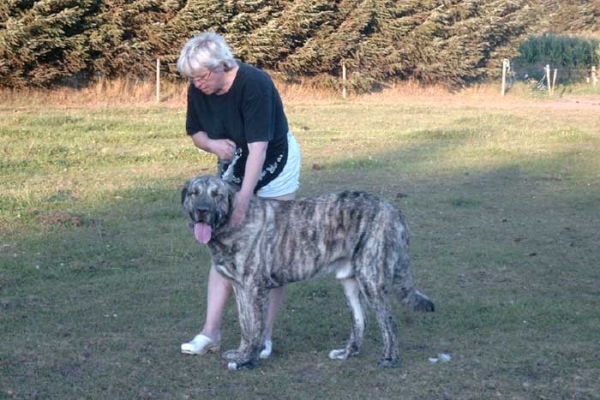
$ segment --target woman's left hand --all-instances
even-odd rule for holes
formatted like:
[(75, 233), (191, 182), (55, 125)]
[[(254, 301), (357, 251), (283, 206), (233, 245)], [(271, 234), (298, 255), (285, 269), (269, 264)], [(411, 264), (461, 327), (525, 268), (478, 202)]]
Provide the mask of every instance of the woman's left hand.
[(229, 226), (234, 227), (241, 225), (244, 220), (246, 216), (250, 201), (251, 196), (247, 196), (241, 192), (238, 192), (234, 199), (233, 211), (229, 218)]

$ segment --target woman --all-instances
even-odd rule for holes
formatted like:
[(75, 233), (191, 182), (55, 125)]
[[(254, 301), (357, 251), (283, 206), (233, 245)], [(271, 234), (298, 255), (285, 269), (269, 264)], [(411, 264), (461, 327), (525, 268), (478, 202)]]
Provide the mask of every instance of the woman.
[[(222, 37), (214, 33), (203, 33), (191, 39), (184, 45), (177, 63), (178, 72), (190, 79), (187, 103), (186, 132), (198, 148), (216, 155), (219, 160), (219, 172), (223, 178), (239, 185), (240, 189), (236, 196), (229, 222), (231, 226), (237, 226), (244, 222), (251, 195), (280, 200), (293, 200), (299, 185), (301, 157), (297, 142), (290, 132), (280, 96), (270, 77), (263, 71), (235, 60), (229, 47)], [(209, 272), (206, 319), (202, 330), (192, 341), (181, 345), (181, 352), (187, 354), (202, 354), (220, 350), (221, 334), (221, 317), (225, 306), (232, 293), (231, 283), (211, 268)], [(271, 290), (263, 349), (260, 354), (261, 359), (269, 357), (272, 350), (272, 330), (276, 314), (283, 301), (283, 287)]]

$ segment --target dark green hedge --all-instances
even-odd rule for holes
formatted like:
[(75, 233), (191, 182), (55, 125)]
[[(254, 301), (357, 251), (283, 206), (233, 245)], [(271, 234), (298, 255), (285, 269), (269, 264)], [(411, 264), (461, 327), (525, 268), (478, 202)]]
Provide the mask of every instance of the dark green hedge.
[(591, 1), (499, 0), (462, 1), (454, 0), (408, 0), (400, 1), (370, 0), (259, 0), (247, 1), (225, 0), (4, 0), (0, 5), (0, 87), (83, 85), (100, 78), (125, 77), (152, 79), (157, 56), (163, 59), (163, 74), (170, 79), (178, 79), (174, 64), (182, 44), (194, 34), (209, 30), (221, 33), (229, 40), (240, 59), (276, 73), (288, 80), (310, 82), (316, 85), (339, 87), (342, 62), (348, 67), (349, 88), (358, 92), (370, 90), (386, 81), (412, 79), (428, 83), (460, 85), (496, 77), (500, 72), (502, 58), (518, 56), (518, 44), (530, 35), (548, 26), (577, 26), (583, 29), (596, 30), (600, 6)]

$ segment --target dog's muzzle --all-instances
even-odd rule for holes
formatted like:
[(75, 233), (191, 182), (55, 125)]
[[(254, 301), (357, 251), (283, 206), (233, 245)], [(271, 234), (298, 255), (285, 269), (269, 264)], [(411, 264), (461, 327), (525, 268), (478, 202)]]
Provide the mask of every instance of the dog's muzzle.
[(193, 227), (194, 235), (197, 241), (202, 244), (207, 244), (211, 239), (214, 226), (214, 221), (212, 221), (213, 214), (210, 213), (209, 208), (201, 207), (194, 210), (190, 215), (193, 222)]

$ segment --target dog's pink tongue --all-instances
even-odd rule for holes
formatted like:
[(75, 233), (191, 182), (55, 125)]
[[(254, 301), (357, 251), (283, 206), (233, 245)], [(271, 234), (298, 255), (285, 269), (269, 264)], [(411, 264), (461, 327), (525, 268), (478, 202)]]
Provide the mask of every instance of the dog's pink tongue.
[(194, 234), (197, 241), (203, 244), (206, 244), (210, 241), (212, 232), (212, 228), (208, 224), (199, 222), (194, 224)]

